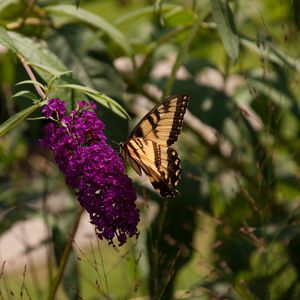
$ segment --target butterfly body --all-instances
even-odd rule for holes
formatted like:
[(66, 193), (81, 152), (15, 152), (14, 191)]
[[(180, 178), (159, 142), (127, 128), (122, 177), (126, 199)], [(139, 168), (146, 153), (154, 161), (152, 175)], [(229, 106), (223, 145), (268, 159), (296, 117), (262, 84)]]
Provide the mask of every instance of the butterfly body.
[(165, 102), (156, 106), (147, 113), (136, 126), (125, 143), (120, 143), (121, 151), (125, 159), (129, 161), (134, 170), (140, 175), (142, 175), (142, 171), (147, 175), (154, 188), (159, 191), (162, 197), (175, 197), (175, 187), (179, 184), (181, 171), (180, 162), (177, 151), (170, 146), (176, 142), (181, 131), (184, 116), (188, 103), (189, 97), (186, 95), (175, 95), (167, 98)]

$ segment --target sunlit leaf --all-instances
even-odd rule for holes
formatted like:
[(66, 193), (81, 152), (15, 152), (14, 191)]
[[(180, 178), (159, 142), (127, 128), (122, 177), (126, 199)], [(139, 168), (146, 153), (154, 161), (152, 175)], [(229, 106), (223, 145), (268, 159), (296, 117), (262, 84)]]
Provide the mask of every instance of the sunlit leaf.
[(214, 21), (216, 22), (217, 28), (224, 46), (228, 55), (229, 55), (233, 62), (235, 62), (239, 55), (239, 38), (237, 34), (233, 17), (232, 13), (229, 6), (227, 2), (222, 0), (211, 0), (211, 5)]

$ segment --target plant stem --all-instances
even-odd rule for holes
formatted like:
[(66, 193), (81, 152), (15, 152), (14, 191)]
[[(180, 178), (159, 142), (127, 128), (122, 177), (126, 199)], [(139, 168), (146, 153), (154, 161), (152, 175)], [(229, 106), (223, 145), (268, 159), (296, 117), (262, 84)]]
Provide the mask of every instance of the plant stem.
[(72, 248), (73, 241), (79, 225), (82, 214), (84, 210), (85, 209), (81, 208), (77, 216), (75, 221), (71, 232), (69, 235), (70, 237), (66, 246), (64, 250), (63, 256), (60, 262), (58, 273), (51, 288), (50, 287), (50, 292), (48, 298), (46, 299), (50, 300), (54, 300), (57, 290), (62, 279), (65, 268)]
[[(24, 57), (23, 57), (19, 55), (19, 57), (27, 73), (32, 81), (37, 81), (35, 76), (30, 67), (25, 60)], [(35, 84), (34, 85), (34, 86), (38, 94), (40, 95), (41, 99), (45, 99), (46, 97), (45, 93), (44, 92), (39, 85)]]

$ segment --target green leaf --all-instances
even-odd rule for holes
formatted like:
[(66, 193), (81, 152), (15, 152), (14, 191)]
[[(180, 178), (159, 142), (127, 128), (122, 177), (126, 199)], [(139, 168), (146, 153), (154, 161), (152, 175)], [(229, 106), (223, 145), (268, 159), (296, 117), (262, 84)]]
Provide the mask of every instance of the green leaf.
[(133, 51), (129, 42), (127, 38), (119, 30), (104, 19), (96, 15), (85, 10), (80, 8), (76, 9), (74, 6), (68, 5), (57, 5), (55, 6), (51, 6), (46, 8), (47, 11), (51, 13), (69, 16), (81, 21), (103, 31), (123, 50), (126, 55), (131, 57), (133, 55)]
[(19, 1), (17, 0), (2, 0), (0, 3), (0, 12), (2, 11), (7, 7), (14, 4), (18, 4)]
[(252, 78), (248, 78), (247, 80), (249, 85), (253, 87), (258, 91), (270, 98), (270, 100), (280, 107), (287, 109), (291, 107), (293, 103), (293, 99), (292, 99), (287, 95), (283, 93), (273, 86), (272, 85), (262, 81), (263, 80), (257, 80)]
[[(88, 92), (89, 93), (102, 94), (97, 91), (89, 87), (84, 86), (76, 84), (62, 84), (57, 86), (58, 87), (65, 88), (69, 88), (81, 91), (81, 92), (86, 93)], [(112, 101), (114, 101), (113, 99)]]
[(57, 87), (74, 89), (82, 92), (90, 97), (96, 101), (100, 104), (108, 108), (123, 118), (130, 118), (130, 117), (126, 111), (121, 105), (111, 98), (91, 88), (75, 84), (61, 84), (63, 85), (58, 85)]
[(161, 24), (163, 25), (162, 13), (161, 9), (163, 4), (163, 0), (155, 0), (154, 7), (154, 13)]
[(128, 114), (119, 104), (109, 97), (105, 95), (99, 94), (95, 94), (87, 93), (86, 91), (86, 94), (100, 104), (106, 107), (123, 118), (128, 118), (129, 120), (130, 116)]
[(15, 45), (13, 40), (8, 33), (3, 27), (0, 27), (0, 44), (8, 48), (16, 53), (17, 53), (17, 47)]
[(66, 74), (72, 73), (73, 72), (68, 70), (60, 71), (58, 70), (49, 65), (43, 65), (38, 63), (30, 62), (29, 63), (35, 70), (39, 70), (43, 72), (48, 73), (52, 80), (53, 77), (58, 78)]
[(297, 28), (300, 29), (300, 0), (293, 0), (293, 4), (294, 8), (293, 9), (294, 13), (294, 17)]
[[(148, 6), (138, 9), (134, 10), (134, 11), (117, 18), (114, 22), (115, 25), (122, 25), (127, 22), (134, 20), (136, 20), (139, 18), (153, 16), (153, 10), (154, 10), (153, 6)], [(170, 4), (165, 4), (161, 6), (161, 13), (171, 11), (175, 9), (176, 11), (181, 10), (182, 10), (182, 7), (178, 5)]]
[(6, 20), (14, 20), (23, 13), (26, 6), (24, 2), (23, 4), (22, 1), (16, 0), (1, 0), (0, 3), (0, 19), (1, 21)]
[(22, 90), (24, 91), (20, 91), (13, 95), (12, 97), (16, 98), (18, 97), (22, 97), (35, 101), (39, 100), (37, 96), (35, 95), (37, 94), (31, 93), (33, 92), (26, 90)]
[(89, 74), (90, 70), (88, 66), (86, 65), (86, 61), (89, 57), (86, 52), (81, 45), (84, 45), (87, 40), (92, 38), (92, 34), (91, 34), (89, 29), (85, 29), (79, 24), (68, 24), (61, 27), (51, 33), (48, 39), (49, 48), (60, 55), (60, 59), (67, 64), (68, 68), (70, 68), (76, 76), (76, 77), (82, 84), (94, 87), (92, 79)]
[(6, 31), (3, 27), (0, 27), (0, 43), (18, 55), (19, 55), (25, 59), (27, 63), (31, 65), (35, 70), (46, 82), (53, 76), (58, 76), (68, 70), (58, 58), (57, 56), (48, 49), (43, 46), (39, 43), (34, 41), (15, 32), (10, 32)]
[(290, 56), (274, 45), (269, 42), (265, 41), (262, 47), (261, 48), (257, 42), (258, 41), (251, 40), (247, 38), (243, 37), (242, 39), (241, 37), (241, 44), (259, 54), (260, 56), (281, 66), (287, 66), (300, 72), (300, 60), (297, 59), (291, 56)]
[(160, 10), (163, 4), (163, 0), (155, 0), (154, 6), (156, 14), (157, 13), (160, 11)]
[(229, 55), (233, 62), (237, 62), (236, 61), (239, 55), (239, 38), (236, 32), (233, 16), (229, 6), (226, 1), (220, 0), (211, 0), (211, 5), (213, 17), (225, 49), (228, 55)]
[(35, 104), (19, 112), (11, 117), (6, 121), (0, 125), (0, 136), (2, 136), (3, 135), (16, 126), (23, 120), (26, 118), (40, 106), (39, 104)]
[(44, 85), (37, 81), (33, 80), (26, 80), (16, 83), (16, 85), (30, 84), (37, 85), (41, 87), (43, 89), (45, 88)]

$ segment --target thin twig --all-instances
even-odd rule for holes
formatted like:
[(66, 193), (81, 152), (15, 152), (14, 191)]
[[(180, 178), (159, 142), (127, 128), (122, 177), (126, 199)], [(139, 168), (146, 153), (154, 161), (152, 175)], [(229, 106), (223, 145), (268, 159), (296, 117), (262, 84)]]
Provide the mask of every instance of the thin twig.
[(25, 280), (27, 268), (27, 266), (25, 263), (22, 279), (23, 277), (22, 284), (20, 292), (20, 296), (22, 300), (23, 298), (24, 291), (25, 291), (27, 296), (29, 300), (33, 300), (32, 299), (31, 295), (30, 295), (28, 290), (25, 284)]
[(31, 0), (33, 1), (29, 1), (31, 2), (29, 3), (27, 8), (23, 15), (23, 16), (20, 22), (20, 26), (21, 28), (24, 24), (26, 20), (33, 10), (34, 7), (37, 1), (38, 0)]
[[(22, 26), (26, 25), (37, 26), (52, 26), (52, 24), (49, 20), (45, 19), (35, 18), (36, 17), (32, 17), (28, 18), (25, 18), (27, 19), (23, 21), (23, 25)], [(5, 29), (6, 28), (9, 30), (15, 30), (20, 28), (20, 21), (14, 21), (16, 22), (12, 22), (5, 25)]]
[[(26, 71), (30, 78), (33, 82), (37, 82), (37, 80), (29, 65), (27, 63), (24, 57), (23, 57), (19, 55), (19, 57)], [(43, 100), (46, 98), (46, 95), (39, 85), (38, 85), (34, 83), (33, 84), (37, 92)]]
[[(45, 13), (35, 4), (37, 4), (37, 0), (31, 0), (28, 4), (27, 8), (26, 9), (21, 18), (14, 22), (6, 24), (5, 27), (10, 30), (14, 29), (14, 30), (22, 28), (25, 25), (35, 25), (50, 26), (52, 22), (47, 19), (45, 19)], [(31, 17), (29, 17), (31, 13), (34, 13), (39, 16), (39, 18)]]
[(79, 225), (81, 217), (83, 213), (84, 209), (82, 208), (81, 208), (77, 216), (71, 233), (67, 244), (64, 250), (63, 256), (60, 262), (58, 273), (56, 278), (50, 290), (49, 297), (48, 295), (48, 300), (54, 300), (58, 288), (63, 276), (65, 268), (67, 264), (69, 256), (71, 252), (73, 241)]
[(6, 260), (4, 260), (2, 264), (1, 270), (0, 273), (0, 280), (1, 280), (4, 274), (4, 270), (6, 262)]

